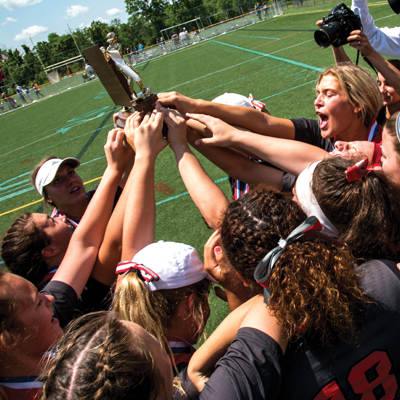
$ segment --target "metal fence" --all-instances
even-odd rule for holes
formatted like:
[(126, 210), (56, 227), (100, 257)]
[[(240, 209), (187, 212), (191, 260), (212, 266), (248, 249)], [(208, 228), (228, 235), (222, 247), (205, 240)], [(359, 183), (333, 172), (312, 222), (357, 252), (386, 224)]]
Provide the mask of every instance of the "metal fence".
[(56, 95), (91, 81), (98, 78), (95, 75), (85, 70), (79, 72), (40, 86), (38, 86), (39, 90), (35, 90), (34, 88), (30, 88), (29, 94), (24, 93), (22, 97), (17, 94), (8, 97), (4, 100), (0, 98), (0, 112), (3, 113), (13, 111), (45, 99), (51, 96)]
[[(190, 32), (185, 40), (178, 39), (165, 41), (164, 43), (148, 47), (141, 51), (125, 55), (124, 59), (127, 64), (134, 66), (176, 51), (184, 49), (188, 47), (236, 30), (273, 18), (281, 14), (290, 7), (297, 8), (309, 6), (331, 2), (331, 0), (284, 0), (267, 5), (267, 9), (262, 9), (258, 11), (254, 10), (255, 2), (244, 3), (234, 8), (224, 10), (218, 13), (201, 18), (204, 28)], [(0, 113), (10, 112), (57, 94), (64, 92), (74, 87), (79, 86), (98, 78), (89, 71), (84, 70), (79, 72), (40, 86), (40, 91), (37, 95), (33, 89), (30, 89), (30, 96), (24, 95), (23, 99), (15, 95), (9, 97), (5, 100), (0, 99)]]

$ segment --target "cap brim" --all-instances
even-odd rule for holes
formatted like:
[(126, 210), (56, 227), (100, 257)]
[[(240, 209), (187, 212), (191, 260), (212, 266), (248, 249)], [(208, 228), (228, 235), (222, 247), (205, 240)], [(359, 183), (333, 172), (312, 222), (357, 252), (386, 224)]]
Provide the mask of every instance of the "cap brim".
[[(73, 169), (79, 166), (81, 162), (77, 159), (72, 157), (68, 157), (63, 159), (51, 166), (50, 165), (46, 171), (46, 163), (53, 161), (50, 160), (43, 164), (44, 165), (40, 168), (36, 177), (35, 184), (37, 190), (43, 197), (44, 193), (44, 187), (50, 184), (54, 179), (61, 165), (65, 164), (70, 165)], [(40, 174), (44, 174), (43, 178), (40, 177)], [(40, 182), (40, 184), (37, 183)]]

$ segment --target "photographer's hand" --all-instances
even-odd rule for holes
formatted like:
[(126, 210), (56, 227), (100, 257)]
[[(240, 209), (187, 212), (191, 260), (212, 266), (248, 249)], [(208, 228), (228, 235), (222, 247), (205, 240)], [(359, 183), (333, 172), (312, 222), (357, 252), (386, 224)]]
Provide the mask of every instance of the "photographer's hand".
[(378, 54), (373, 48), (370, 43), (366, 35), (360, 30), (356, 30), (351, 32), (349, 37), (346, 39), (350, 42), (349, 45), (354, 48), (355, 48), (361, 52), (365, 57), (369, 58), (371, 55)]

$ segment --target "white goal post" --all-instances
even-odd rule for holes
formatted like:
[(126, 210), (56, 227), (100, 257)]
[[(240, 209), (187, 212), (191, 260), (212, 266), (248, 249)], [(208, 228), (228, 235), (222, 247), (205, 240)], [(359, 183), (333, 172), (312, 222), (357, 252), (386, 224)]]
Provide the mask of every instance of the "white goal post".
[(200, 30), (204, 29), (202, 23), (201, 18), (196, 18), (194, 19), (193, 19), (177, 25), (163, 29), (160, 31), (162, 36), (163, 37), (165, 42), (170, 40), (171, 38), (172, 32), (175, 32), (179, 37), (179, 33), (183, 30), (184, 26), (189, 34), (193, 32), (197, 32), (197, 34)]
[(71, 64), (78, 62), (82, 62), (83, 65), (81, 69), (84, 69), (85, 59), (80, 55), (71, 58), (51, 65), (45, 68), (45, 72), (50, 82), (53, 82), (59, 80), (59, 74), (58, 69), (65, 67), (66, 67)]

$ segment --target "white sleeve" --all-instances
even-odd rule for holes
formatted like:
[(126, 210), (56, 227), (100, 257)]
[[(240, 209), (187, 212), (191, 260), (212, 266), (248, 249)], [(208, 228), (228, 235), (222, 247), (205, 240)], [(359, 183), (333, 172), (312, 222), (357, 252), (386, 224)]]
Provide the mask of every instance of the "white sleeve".
[(373, 18), (369, 12), (367, 0), (352, 0), (352, 9), (356, 14), (360, 16), (363, 27), (363, 31), (366, 35), (372, 46), (379, 54), (386, 56), (400, 58), (400, 27), (390, 28), (376, 28)]

